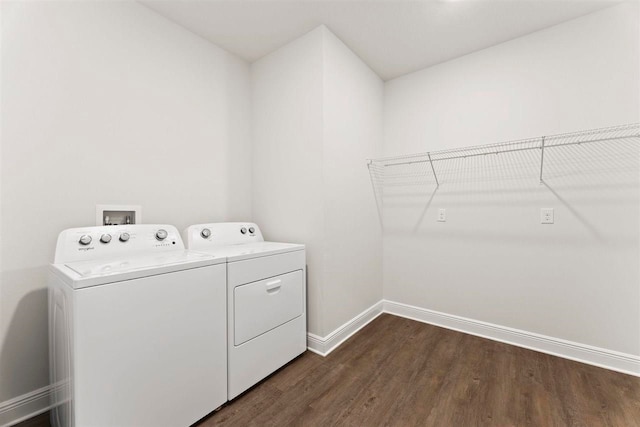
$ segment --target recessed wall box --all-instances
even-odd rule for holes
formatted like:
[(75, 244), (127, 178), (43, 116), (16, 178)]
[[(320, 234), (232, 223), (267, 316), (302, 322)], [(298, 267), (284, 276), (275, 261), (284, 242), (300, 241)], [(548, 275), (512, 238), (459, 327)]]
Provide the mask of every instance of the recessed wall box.
[(96, 225), (100, 226), (107, 225), (141, 224), (141, 206), (137, 205), (96, 205)]

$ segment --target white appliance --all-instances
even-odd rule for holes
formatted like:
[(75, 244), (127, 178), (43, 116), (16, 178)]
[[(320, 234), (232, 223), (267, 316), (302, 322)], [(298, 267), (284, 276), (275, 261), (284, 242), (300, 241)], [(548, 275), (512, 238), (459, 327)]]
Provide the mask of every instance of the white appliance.
[(306, 350), (306, 273), (304, 245), (283, 243), (265, 242), (258, 226), (252, 223), (213, 223), (189, 226), (184, 232), (185, 242), (190, 250), (202, 252), (227, 259), (228, 339), (228, 399), (231, 400)]
[(59, 236), (49, 281), (49, 305), (50, 369), (56, 407), (51, 412), (51, 422), (54, 427), (87, 426), (95, 427), (106, 426), (189, 426), (226, 402), (226, 266), (224, 258), (186, 251), (178, 231), (171, 225), (128, 225), (78, 228), (65, 230)]

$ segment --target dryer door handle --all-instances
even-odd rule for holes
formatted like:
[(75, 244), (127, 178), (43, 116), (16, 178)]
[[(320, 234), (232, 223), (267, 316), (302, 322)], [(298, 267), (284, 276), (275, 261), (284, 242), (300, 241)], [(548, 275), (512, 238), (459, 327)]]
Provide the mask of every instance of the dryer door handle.
[(278, 289), (279, 291), (281, 287), (281, 281), (279, 278), (278, 280), (274, 280), (266, 283), (266, 291), (269, 293), (277, 293)]

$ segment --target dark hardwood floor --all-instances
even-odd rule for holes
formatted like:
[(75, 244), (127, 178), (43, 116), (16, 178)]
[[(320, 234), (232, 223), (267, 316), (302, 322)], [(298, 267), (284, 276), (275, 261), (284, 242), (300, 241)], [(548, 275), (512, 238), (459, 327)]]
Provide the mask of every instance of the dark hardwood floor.
[[(640, 426), (640, 378), (627, 375), (389, 315), (383, 314), (325, 358), (307, 352), (247, 392), (199, 423), (198, 427), (227, 426), (284, 426), (295, 425), (318, 426), (546, 426)], [(21, 427), (39, 427), (49, 425), (44, 417), (40, 423), (20, 424)]]
[(50, 427), (49, 418), (49, 413), (47, 412), (37, 416), (30, 419), (17, 424), (16, 427)]

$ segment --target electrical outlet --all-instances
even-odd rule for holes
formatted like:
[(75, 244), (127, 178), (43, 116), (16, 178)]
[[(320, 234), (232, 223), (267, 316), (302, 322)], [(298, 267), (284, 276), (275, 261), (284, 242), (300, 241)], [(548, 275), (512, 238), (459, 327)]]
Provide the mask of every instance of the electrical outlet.
[(541, 224), (553, 224), (554, 222), (554, 209), (552, 208), (542, 208), (541, 211)]
[(437, 221), (440, 222), (446, 222), (446, 210), (444, 209), (439, 209), (438, 212), (438, 216)]

